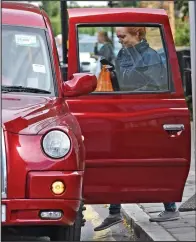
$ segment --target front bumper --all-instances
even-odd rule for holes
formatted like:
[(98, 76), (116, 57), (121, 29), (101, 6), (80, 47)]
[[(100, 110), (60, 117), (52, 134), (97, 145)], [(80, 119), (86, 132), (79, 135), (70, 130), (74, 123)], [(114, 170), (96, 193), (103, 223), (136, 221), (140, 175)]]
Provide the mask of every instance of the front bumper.
[[(75, 222), (76, 214), (79, 208), (82, 195), (82, 191), (83, 171), (43, 171), (34, 171), (28, 173), (27, 179), (26, 194), (26, 199), (10, 198), (6, 199), (2, 199), (2, 219), (5, 218), (5, 221), (1, 224), (10, 226), (19, 225), (71, 225)], [(62, 217), (58, 219), (44, 219), (39, 216), (41, 211), (61, 211)], [(62, 181), (65, 186), (65, 191), (60, 195), (56, 195), (52, 193), (51, 188), (51, 184), (56, 181)]]
[[(2, 205), (5, 205), (5, 222), (2, 222), (2, 226), (29, 225), (71, 225), (75, 222), (76, 214), (80, 205), (80, 200), (74, 200), (54, 199), (6, 199), (2, 201)], [(41, 210), (60, 210), (63, 212), (63, 216), (59, 219), (55, 220), (41, 219), (39, 215)]]

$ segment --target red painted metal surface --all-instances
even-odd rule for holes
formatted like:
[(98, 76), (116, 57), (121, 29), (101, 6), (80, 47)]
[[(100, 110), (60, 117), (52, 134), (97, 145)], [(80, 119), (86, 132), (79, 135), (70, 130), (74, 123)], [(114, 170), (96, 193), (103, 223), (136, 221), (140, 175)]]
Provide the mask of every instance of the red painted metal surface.
[[(78, 209), (81, 197), (85, 155), (81, 131), (78, 123), (75, 117), (70, 114), (68, 106), (63, 97), (62, 86), (63, 82), (61, 74), (55, 42), (50, 22), (46, 14), (38, 8), (28, 4), (8, 3), (3, 3), (2, 20), (3, 24), (44, 28), (48, 30), (49, 39), (55, 68), (55, 73), (59, 97), (55, 97), (37, 96), (21, 94), (2, 94), (2, 124), (5, 135), (7, 159), (7, 177), (8, 183), (7, 200), (2, 200), (3, 204), (7, 204), (6, 211), (6, 225), (51, 224), (67, 224), (69, 225), (73, 223)], [(43, 152), (41, 146), (41, 141), (44, 134), (53, 129), (59, 129), (65, 132), (70, 136), (72, 148), (68, 154), (62, 159), (55, 160), (47, 157)], [(65, 215), (63, 218), (57, 221), (42, 221), (38, 216), (40, 209), (58, 209), (62, 208)], [(64, 180), (66, 184), (66, 192), (60, 197), (56, 198), (48, 189), (49, 184), (57, 178)]]
[[(2, 94), (3, 113), (2, 114), (6, 145), (8, 172), (8, 199), (2, 202), (7, 205), (7, 224), (53, 224), (54, 221), (41, 221), (38, 215), (40, 209), (55, 209), (62, 208), (65, 215), (62, 220), (55, 221), (55, 224), (70, 224), (74, 221), (81, 197), (81, 180), (77, 180), (64, 196), (70, 200), (50, 198), (49, 184), (54, 180), (54, 174), (64, 174), (63, 180), (68, 183), (75, 178), (70, 175), (70, 179), (66, 176), (67, 172), (74, 175), (74, 171), (79, 171), (81, 179), (84, 168), (84, 144), (86, 151), (86, 167), (84, 179), (84, 197), (87, 203), (148, 202), (159, 202), (180, 201), (190, 166), (190, 125), (189, 114), (184, 97), (175, 50), (168, 19), (164, 11), (160, 10), (126, 9), (86, 9), (70, 10), (69, 29), (69, 80), (73, 74), (78, 72), (77, 46), (76, 29), (76, 23), (124, 23), (132, 21), (142, 23), (158, 23), (164, 26), (165, 37), (174, 84), (175, 92), (164, 94), (126, 95), (89, 95), (66, 100), (63, 98), (62, 77), (60, 70), (54, 38), (49, 20), (45, 13), (34, 7), (24, 7), (31, 5), (3, 4), (3, 24), (33, 26), (43, 28), (47, 28), (55, 67), (57, 85), (60, 97), (49, 97), (25, 95)], [(64, 159), (53, 160), (45, 156), (41, 147), (41, 139), (47, 131), (59, 128), (71, 136), (72, 148)], [(172, 137), (163, 128), (163, 124), (184, 124), (185, 130)], [(42, 172), (45, 179), (39, 190), (40, 177)], [(41, 195), (45, 183), (47, 188)], [(83, 145), (82, 134), (85, 138)], [(44, 195), (49, 199), (42, 199)], [(37, 199), (40, 193), (40, 199)], [(74, 115), (70, 114), (70, 110)]]
[[(162, 202), (181, 201), (183, 190), (190, 166), (190, 127), (189, 112), (184, 97), (176, 53), (167, 15), (164, 10), (140, 9), (132, 9), (69, 9), (69, 76), (78, 71), (78, 59), (71, 56), (78, 56), (77, 49), (77, 28), (78, 24), (114, 24), (125, 23), (129, 24), (134, 23), (144, 23), (159, 24), (163, 25), (164, 33), (169, 60), (175, 91), (170, 93), (144, 94), (103, 94), (96, 93), (84, 97), (70, 98), (68, 101), (70, 109), (77, 118), (80, 124), (85, 139), (84, 142), (86, 150), (86, 167), (84, 179), (84, 196), (86, 203), (152, 202)], [(185, 130), (179, 133), (173, 137), (163, 129), (163, 124), (184, 124)]]
[[(103, 203), (111, 201), (120, 202), (147, 202), (168, 201), (172, 199), (176, 201), (180, 201), (190, 166), (190, 126), (189, 113), (184, 99), (175, 99), (153, 98), (149, 95), (146, 99), (140, 99), (135, 96), (99, 96), (99, 102), (96, 94), (91, 96), (70, 100), (69, 104), (73, 114), (77, 116), (79, 122), (85, 139), (84, 142), (86, 150), (86, 167), (84, 179), (84, 197), (87, 203)], [(184, 124), (185, 130), (172, 137), (163, 128), (163, 124)]]
[(165, 10), (159, 9), (125, 8), (127, 9), (118, 8), (114, 8), (110, 9), (107, 8), (103, 9), (98, 8), (92, 9), (87, 9), (82, 8), (78, 9), (69, 9), (69, 42), (68, 65), (69, 66), (68, 73), (69, 79), (71, 75), (78, 72), (78, 58), (71, 58), (78, 55), (76, 46), (78, 45), (77, 40), (77, 34), (76, 29), (78, 24), (100, 24), (100, 25), (105, 23), (114, 25), (117, 24), (147, 23), (163, 25), (165, 34), (165, 40), (168, 51), (169, 59), (169, 63), (171, 67), (171, 71), (173, 78), (177, 94), (183, 96), (183, 91), (182, 84), (179, 70), (178, 61), (175, 49), (175, 45), (173, 39), (170, 26), (168, 17)]
[[(64, 172), (60, 171), (49, 171), (45, 172), (41, 171), (34, 171), (28, 173), (27, 181), (26, 194), (27, 198), (34, 199), (52, 199), (50, 198), (57, 199), (65, 199), (77, 200), (78, 198), (82, 199), (82, 187), (83, 171)], [(60, 181), (64, 183), (65, 188), (65, 192), (60, 195), (54, 195), (51, 189), (52, 184), (56, 181)]]
[(39, 133), (42, 129), (46, 127), (50, 124), (63, 117), (63, 115), (66, 120), (66, 115), (68, 114), (69, 110), (67, 105), (63, 98), (49, 97), (28, 95), (22, 94), (2, 94), (2, 122), (5, 129), (11, 132), (21, 134), (35, 134)]
[[(38, 198), (44, 209), (49, 209), (51, 202), (47, 199), (53, 199), (53, 204), (52, 208), (58, 208), (63, 203), (59, 202), (60, 197), (65, 204), (62, 206), (65, 216), (59, 223), (64, 223), (68, 224), (74, 221), (75, 217), (75, 213), (69, 211), (70, 207), (66, 205), (65, 199), (75, 200), (73, 204), (71, 204), (73, 210), (77, 210), (79, 201), (82, 199), (82, 187), (85, 156), (83, 143), (80, 128), (76, 120), (72, 115), (64, 113), (61, 115), (58, 114), (58, 108), (51, 116), (45, 117), (39, 116), (40, 113), (33, 110), (31, 114), (14, 110), (14, 103), (12, 116), (9, 116), (9, 122), (13, 125), (11, 126), (7, 125), (8, 122), (4, 122), (3, 126), (8, 128), (12, 127), (12, 131), (16, 132), (4, 131), (5, 136), (7, 160), (7, 183), (8, 181), (7, 195), (10, 203), (7, 203), (7, 217), (12, 216), (10, 205), (12, 206), (12, 200), (21, 199), (27, 199), (25, 203), (29, 207), (25, 211), (19, 209), (17, 212), (17, 218), (14, 217), (9, 220), (6, 220), (6, 224), (14, 224), (33, 223), (44, 224), (45, 222), (37, 218), (37, 214), (41, 207), (38, 202), (34, 203), (31, 199), (26, 198)], [(50, 158), (45, 155), (41, 146), (42, 135), (54, 129), (62, 130), (67, 133), (71, 140), (71, 150), (64, 158), (56, 160)], [(57, 198), (49, 192), (49, 185), (59, 178), (64, 181), (66, 186), (66, 191), (62, 196)], [(20, 120), (23, 114), (28, 125), (24, 125), (24, 120)], [(14, 114), (20, 114), (20, 118), (15, 119)], [(46, 223), (48, 224), (57, 224), (53, 221)], [(16, 98), (20, 99), (19, 94)], [(31, 208), (32, 206), (34, 210), (34, 213)], [(33, 109), (33, 105), (29, 108)], [(62, 104), (60, 108), (64, 108)], [(24, 134), (16, 134), (18, 132)], [(16, 214), (14, 210), (12, 214)], [(24, 214), (24, 218), (20, 217)], [(6, 201), (2, 200), (3, 204)], [(34, 171), (41, 171), (37, 173)], [(5, 116), (3, 111), (3, 116)]]
[(46, 28), (41, 12), (39, 8), (31, 4), (18, 3), (8, 2), (2, 2), (2, 6), (1, 4), (2, 10), (2, 22), (3, 24), (14, 25), (25, 26), (25, 27), (29, 26), (33, 27)]
[[(7, 209), (6, 215), (7, 221), (1, 224), (4, 226), (13, 225), (27, 226), (25, 225), (63, 225), (67, 224), (68, 225), (72, 225), (74, 222), (76, 216), (76, 212), (78, 211), (80, 205), (80, 201), (79, 200), (49, 199), (7, 199), (2, 201), (2, 204), (5, 204)], [(53, 210), (57, 210), (61, 209), (64, 213), (67, 216), (63, 216), (61, 219), (57, 220), (42, 220), (39, 216), (40, 210)]]
[[(26, 185), (28, 173), (32, 171), (43, 171), (43, 180), (44, 180), (45, 174), (44, 172), (55, 171), (75, 171), (84, 170), (84, 152), (81, 137), (76, 138), (75, 134), (66, 128), (66, 124), (62, 127), (54, 124), (54, 128), (64, 130), (69, 136), (71, 140), (71, 150), (64, 158), (56, 160), (51, 158), (47, 157), (42, 150), (41, 144), (41, 140), (44, 135), (22, 135), (14, 134), (9, 132), (5, 132), (6, 148), (7, 154), (8, 176), (8, 198), (25, 198)], [(80, 184), (72, 187), (77, 191), (80, 186)], [(80, 194), (78, 194), (78, 199), (81, 199)], [(53, 175), (51, 175), (51, 179), (53, 179)]]
[(69, 81), (64, 82), (63, 88), (64, 96), (67, 97), (74, 97), (87, 94), (95, 90), (95, 89), (97, 85), (97, 78), (92, 74), (81, 73), (78, 73), (74, 74), (72, 79)]

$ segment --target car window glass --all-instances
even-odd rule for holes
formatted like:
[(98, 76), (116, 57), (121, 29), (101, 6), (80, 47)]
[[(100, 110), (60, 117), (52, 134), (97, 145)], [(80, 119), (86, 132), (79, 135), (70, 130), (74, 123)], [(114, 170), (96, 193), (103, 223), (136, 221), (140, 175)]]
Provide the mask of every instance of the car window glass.
[(160, 27), (137, 26), (133, 26), (123, 26), (109, 27), (101, 26), (97, 27), (87, 26), (78, 26), (78, 32), (79, 67), (81, 72), (89, 72), (95, 74), (99, 80), (95, 92), (164, 92), (169, 90), (168, 74), (166, 52), (163, 41)]
[(43, 30), (39, 30), (32, 28), (14, 27), (7, 26), (3, 26), (2, 37), (2, 53), (3, 57), (2, 62), (2, 85), (31, 87), (42, 89), (49, 91), (53, 91), (53, 80), (52, 76), (50, 58), (46, 41), (46, 36)]

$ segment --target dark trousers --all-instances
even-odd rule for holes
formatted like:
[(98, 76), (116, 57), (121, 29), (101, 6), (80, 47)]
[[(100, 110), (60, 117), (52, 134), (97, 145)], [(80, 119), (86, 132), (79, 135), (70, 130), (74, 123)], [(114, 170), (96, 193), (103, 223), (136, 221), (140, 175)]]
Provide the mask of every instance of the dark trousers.
[[(119, 214), (121, 209), (121, 204), (110, 204), (109, 210), (109, 214), (113, 215), (115, 214)], [(164, 205), (165, 210), (168, 211), (176, 211), (177, 207), (176, 208), (176, 203), (174, 202), (170, 202), (172, 203), (163, 203)]]

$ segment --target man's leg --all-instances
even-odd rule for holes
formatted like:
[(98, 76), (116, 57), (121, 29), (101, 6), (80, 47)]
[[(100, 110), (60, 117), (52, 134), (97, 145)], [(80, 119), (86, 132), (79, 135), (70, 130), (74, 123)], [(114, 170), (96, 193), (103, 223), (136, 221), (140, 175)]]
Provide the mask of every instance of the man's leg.
[(112, 215), (119, 215), (121, 212), (121, 204), (110, 204), (109, 210), (109, 214)]
[(175, 202), (170, 202), (172, 203), (164, 203), (165, 212), (166, 211), (174, 212), (177, 211), (177, 207)]
[(109, 211), (109, 215), (98, 227), (94, 228), (94, 231), (100, 231), (108, 228), (114, 225), (123, 221), (123, 219), (121, 215), (121, 204), (110, 204)]
[(177, 209), (176, 203), (174, 202), (170, 202), (172, 203), (164, 203), (164, 205), (165, 211), (161, 212), (157, 217), (151, 218), (150, 219), (151, 222), (160, 222), (171, 221), (179, 219), (180, 215), (179, 211)]

